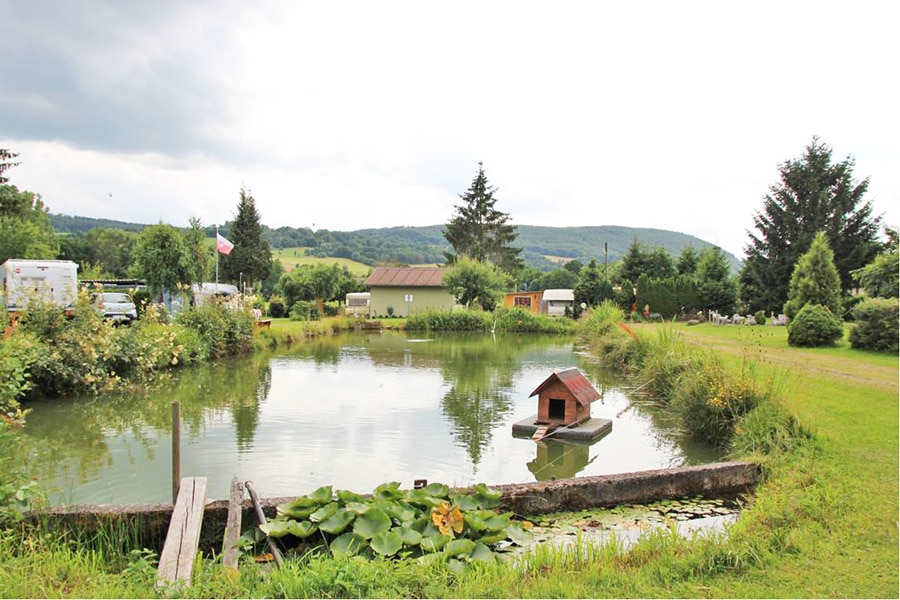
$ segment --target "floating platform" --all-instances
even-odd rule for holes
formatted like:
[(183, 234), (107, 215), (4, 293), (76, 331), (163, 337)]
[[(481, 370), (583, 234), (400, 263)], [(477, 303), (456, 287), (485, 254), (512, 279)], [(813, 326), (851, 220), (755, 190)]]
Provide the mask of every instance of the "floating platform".
[[(559, 426), (546, 432), (539, 439), (547, 438), (552, 439), (592, 443), (609, 433), (612, 428), (612, 421), (608, 419), (592, 418), (577, 424), (568, 426)], [(513, 436), (519, 438), (533, 438), (540, 428), (546, 428), (544, 424), (536, 423), (538, 415), (533, 415), (512, 425)]]

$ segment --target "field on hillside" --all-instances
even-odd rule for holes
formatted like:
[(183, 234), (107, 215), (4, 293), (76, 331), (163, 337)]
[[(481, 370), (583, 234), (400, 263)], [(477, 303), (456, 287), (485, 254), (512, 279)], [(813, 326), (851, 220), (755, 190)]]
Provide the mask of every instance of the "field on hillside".
[(356, 275), (366, 276), (371, 271), (372, 267), (350, 259), (335, 257), (327, 257), (323, 258), (305, 255), (307, 248), (303, 247), (292, 247), (294, 248), (273, 249), (272, 253), (273, 257), (279, 260), (287, 272), (289, 272), (302, 265), (309, 264), (322, 264), (331, 265), (336, 263), (342, 267), (346, 266), (350, 272)]

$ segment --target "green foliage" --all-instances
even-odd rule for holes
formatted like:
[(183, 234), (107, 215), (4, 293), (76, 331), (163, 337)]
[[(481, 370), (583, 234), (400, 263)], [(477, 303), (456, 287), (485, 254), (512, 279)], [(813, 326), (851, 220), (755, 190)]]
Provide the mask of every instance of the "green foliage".
[(291, 320), (298, 321), (307, 321), (318, 320), (319, 315), (316, 303), (308, 300), (298, 300), (291, 305), (289, 316)]
[(59, 245), (56, 234), (48, 219), (48, 210), (37, 193), (19, 190), (16, 186), (4, 184), (0, 186), (0, 264), (10, 258), (35, 259), (55, 259), (59, 251)]
[(765, 312), (760, 310), (753, 315), (757, 325), (767, 325), (767, 320)]
[(266, 280), (271, 268), (271, 251), (269, 245), (263, 238), (260, 217), (255, 205), (255, 200), (250, 192), (242, 187), (236, 216), (228, 230), (229, 240), (235, 245), (230, 254), (220, 256), (220, 267), (223, 279), (236, 283), (242, 279), (251, 287)]
[(282, 296), (274, 295), (269, 299), (268, 308), (268, 316), (275, 318), (281, 318), (287, 315), (286, 301)]
[(605, 300), (612, 299), (614, 295), (613, 288), (611, 284), (602, 274), (596, 261), (592, 259), (586, 266), (582, 267), (578, 273), (578, 279), (574, 287), (574, 294), (576, 307), (583, 303), (589, 306), (594, 306), (598, 305)]
[(466, 307), (477, 306), (484, 310), (492, 310), (502, 299), (506, 291), (512, 284), (512, 278), (493, 264), (461, 256), (456, 261), (453, 267), (446, 272), (443, 277), (443, 284), (456, 299), (457, 303)]
[(854, 160), (849, 157), (838, 163), (832, 163), (832, 150), (815, 136), (801, 157), (784, 162), (779, 167), (781, 181), (771, 186), (762, 210), (753, 217), (757, 234), (751, 234), (741, 275), (742, 296), (752, 310), (778, 311), (788, 299), (788, 292), (794, 266), (801, 255), (807, 251), (817, 233), (823, 231), (834, 254), (834, 263), (840, 275), (840, 289), (847, 293), (853, 286), (851, 272), (871, 262), (879, 250), (876, 238), (881, 218), (872, 216), (872, 202), (862, 202), (868, 186), (868, 179), (856, 183), (853, 177)]
[(495, 189), (489, 186), (482, 164), (480, 162), (478, 172), (466, 194), (459, 196), (465, 203), (456, 207), (456, 214), (447, 224), (443, 233), (444, 237), (453, 249), (453, 253), (444, 253), (450, 265), (465, 257), (481, 263), (492, 263), (507, 273), (515, 273), (522, 265), (519, 256), (521, 249), (510, 246), (517, 239), (516, 226), (508, 224), (509, 214), (498, 211), (495, 207), (497, 200), (493, 197)]
[(900, 293), (900, 260), (900, 253), (896, 250), (879, 254), (871, 263), (860, 269), (853, 271), (854, 278), (870, 297), (897, 298)]
[(272, 538), (291, 537), (326, 548), (334, 555), (356, 555), (366, 557), (415, 557), (446, 562), (455, 569), (473, 562), (496, 562), (495, 547), (500, 542), (524, 543), (532, 538), (522, 522), (512, 519), (512, 513), (501, 513), (497, 510), (501, 493), (480, 483), (462, 492), (454, 492), (446, 484), (433, 483), (416, 490), (400, 490), (398, 481), (379, 485), (369, 498), (343, 490), (332, 492), (331, 486), (324, 486), (307, 495), (278, 506), (278, 516), (267, 524), (259, 527)]
[(819, 304), (810, 303), (803, 306), (792, 321), (788, 325), (788, 344), (792, 346), (804, 346), (808, 347), (831, 346), (843, 336), (843, 326), (841, 320), (826, 307)]
[(854, 348), (884, 352), (897, 353), (900, 336), (900, 303), (896, 298), (876, 298), (868, 299), (855, 306), (852, 312), (855, 322), (849, 333), (850, 344)]
[(159, 298), (164, 290), (175, 290), (182, 286), (194, 283), (192, 277), (194, 270), (191, 252), (181, 232), (173, 226), (161, 223), (149, 226), (139, 234), (134, 251), (133, 273), (145, 280), (155, 298)]
[(491, 317), (490, 313), (478, 311), (455, 310), (453, 311), (423, 311), (412, 314), (406, 321), (406, 330), (439, 331), (489, 331)]
[(220, 358), (225, 356), (246, 354), (252, 350), (254, 319), (247, 308), (234, 309), (219, 301), (209, 301), (198, 307), (193, 307), (178, 314), (177, 319), (178, 324), (197, 332), (208, 351), (207, 358)]
[(808, 251), (800, 257), (795, 267), (791, 278), (787, 301), (784, 306), (784, 313), (792, 320), (800, 309), (809, 303), (826, 306), (833, 315), (841, 315), (841, 299), (840, 278), (833, 261), (834, 255), (823, 232), (819, 232), (815, 237)]
[(731, 274), (727, 259), (721, 248), (715, 247), (705, 248), (700, 253), (695, 276), (697, 283), (697, 294), (704, 306), (697, 307), (709, 310), (714, 310), (722, 314), (731, 314), (737, 310), (738, 292), (738, 284), (736, 280)]
[[(570, 333), (576, 328), (572, 321), (558, 318), (543, 314), (537, 314), (518, 308), (513, 309), (500, 307), (493, 312), (490, 329), (497, 332), (509, 332)], [(491, 321), (490, 316), (487, 321)]]
[(620, 280), (636, 281), (642, 276), (652, 279), (663, 279), (673, 277), (677, 274), (671, 257), (666, 250), (660, 247), (652, 248), (638, 242), (636, 235), (623, 258), (619, 271)]

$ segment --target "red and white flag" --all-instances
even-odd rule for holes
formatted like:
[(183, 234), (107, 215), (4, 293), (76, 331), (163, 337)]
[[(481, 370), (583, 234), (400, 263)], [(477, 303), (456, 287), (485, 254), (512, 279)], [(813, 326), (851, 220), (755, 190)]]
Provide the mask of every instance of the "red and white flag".
[(221, 235), (217, 233), (216, 236), (216, 247), (218, 251), (222, 254), (227, 255), (233, 250), (234, 244)]

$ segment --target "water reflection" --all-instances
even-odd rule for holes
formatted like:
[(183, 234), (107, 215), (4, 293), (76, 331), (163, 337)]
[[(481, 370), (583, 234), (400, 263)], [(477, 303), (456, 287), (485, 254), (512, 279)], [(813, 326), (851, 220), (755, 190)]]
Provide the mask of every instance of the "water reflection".
[[(260, 493), (270, 496), (303, 494), (323, 484), (365, 492), (386, 481), (398, 480), (407, 485), (420, 478), (460, 485), (481, 481), (496, 484), (694, 464), (719, 458), (711, 449), (690, 443), (655, 405), (630, 400), (597, 361), (576, 351), (570, 338), (547, 336), (446, 335), (423, 338), (396, 331), (320, 338), (276, 354), (206, 365), (160, 381), (155, 390), (98, 398), (75, 398), (35, 402), (26, 429), (30, 471), (51, 491), (53, 502), (154, 502), (171, 498), (171, 402), (181, 402), (182, 474), (208, 476), (210, 498), (225, 498), (232, 476), (254, 480)], [(604, 397), (593, 405), (593, 415), (614, 420), (613, 433), (590, 446), (513, 439), (510, 425), (536, 412), (536, 399), (527, 396), (553, 369), (579, 366)]]

